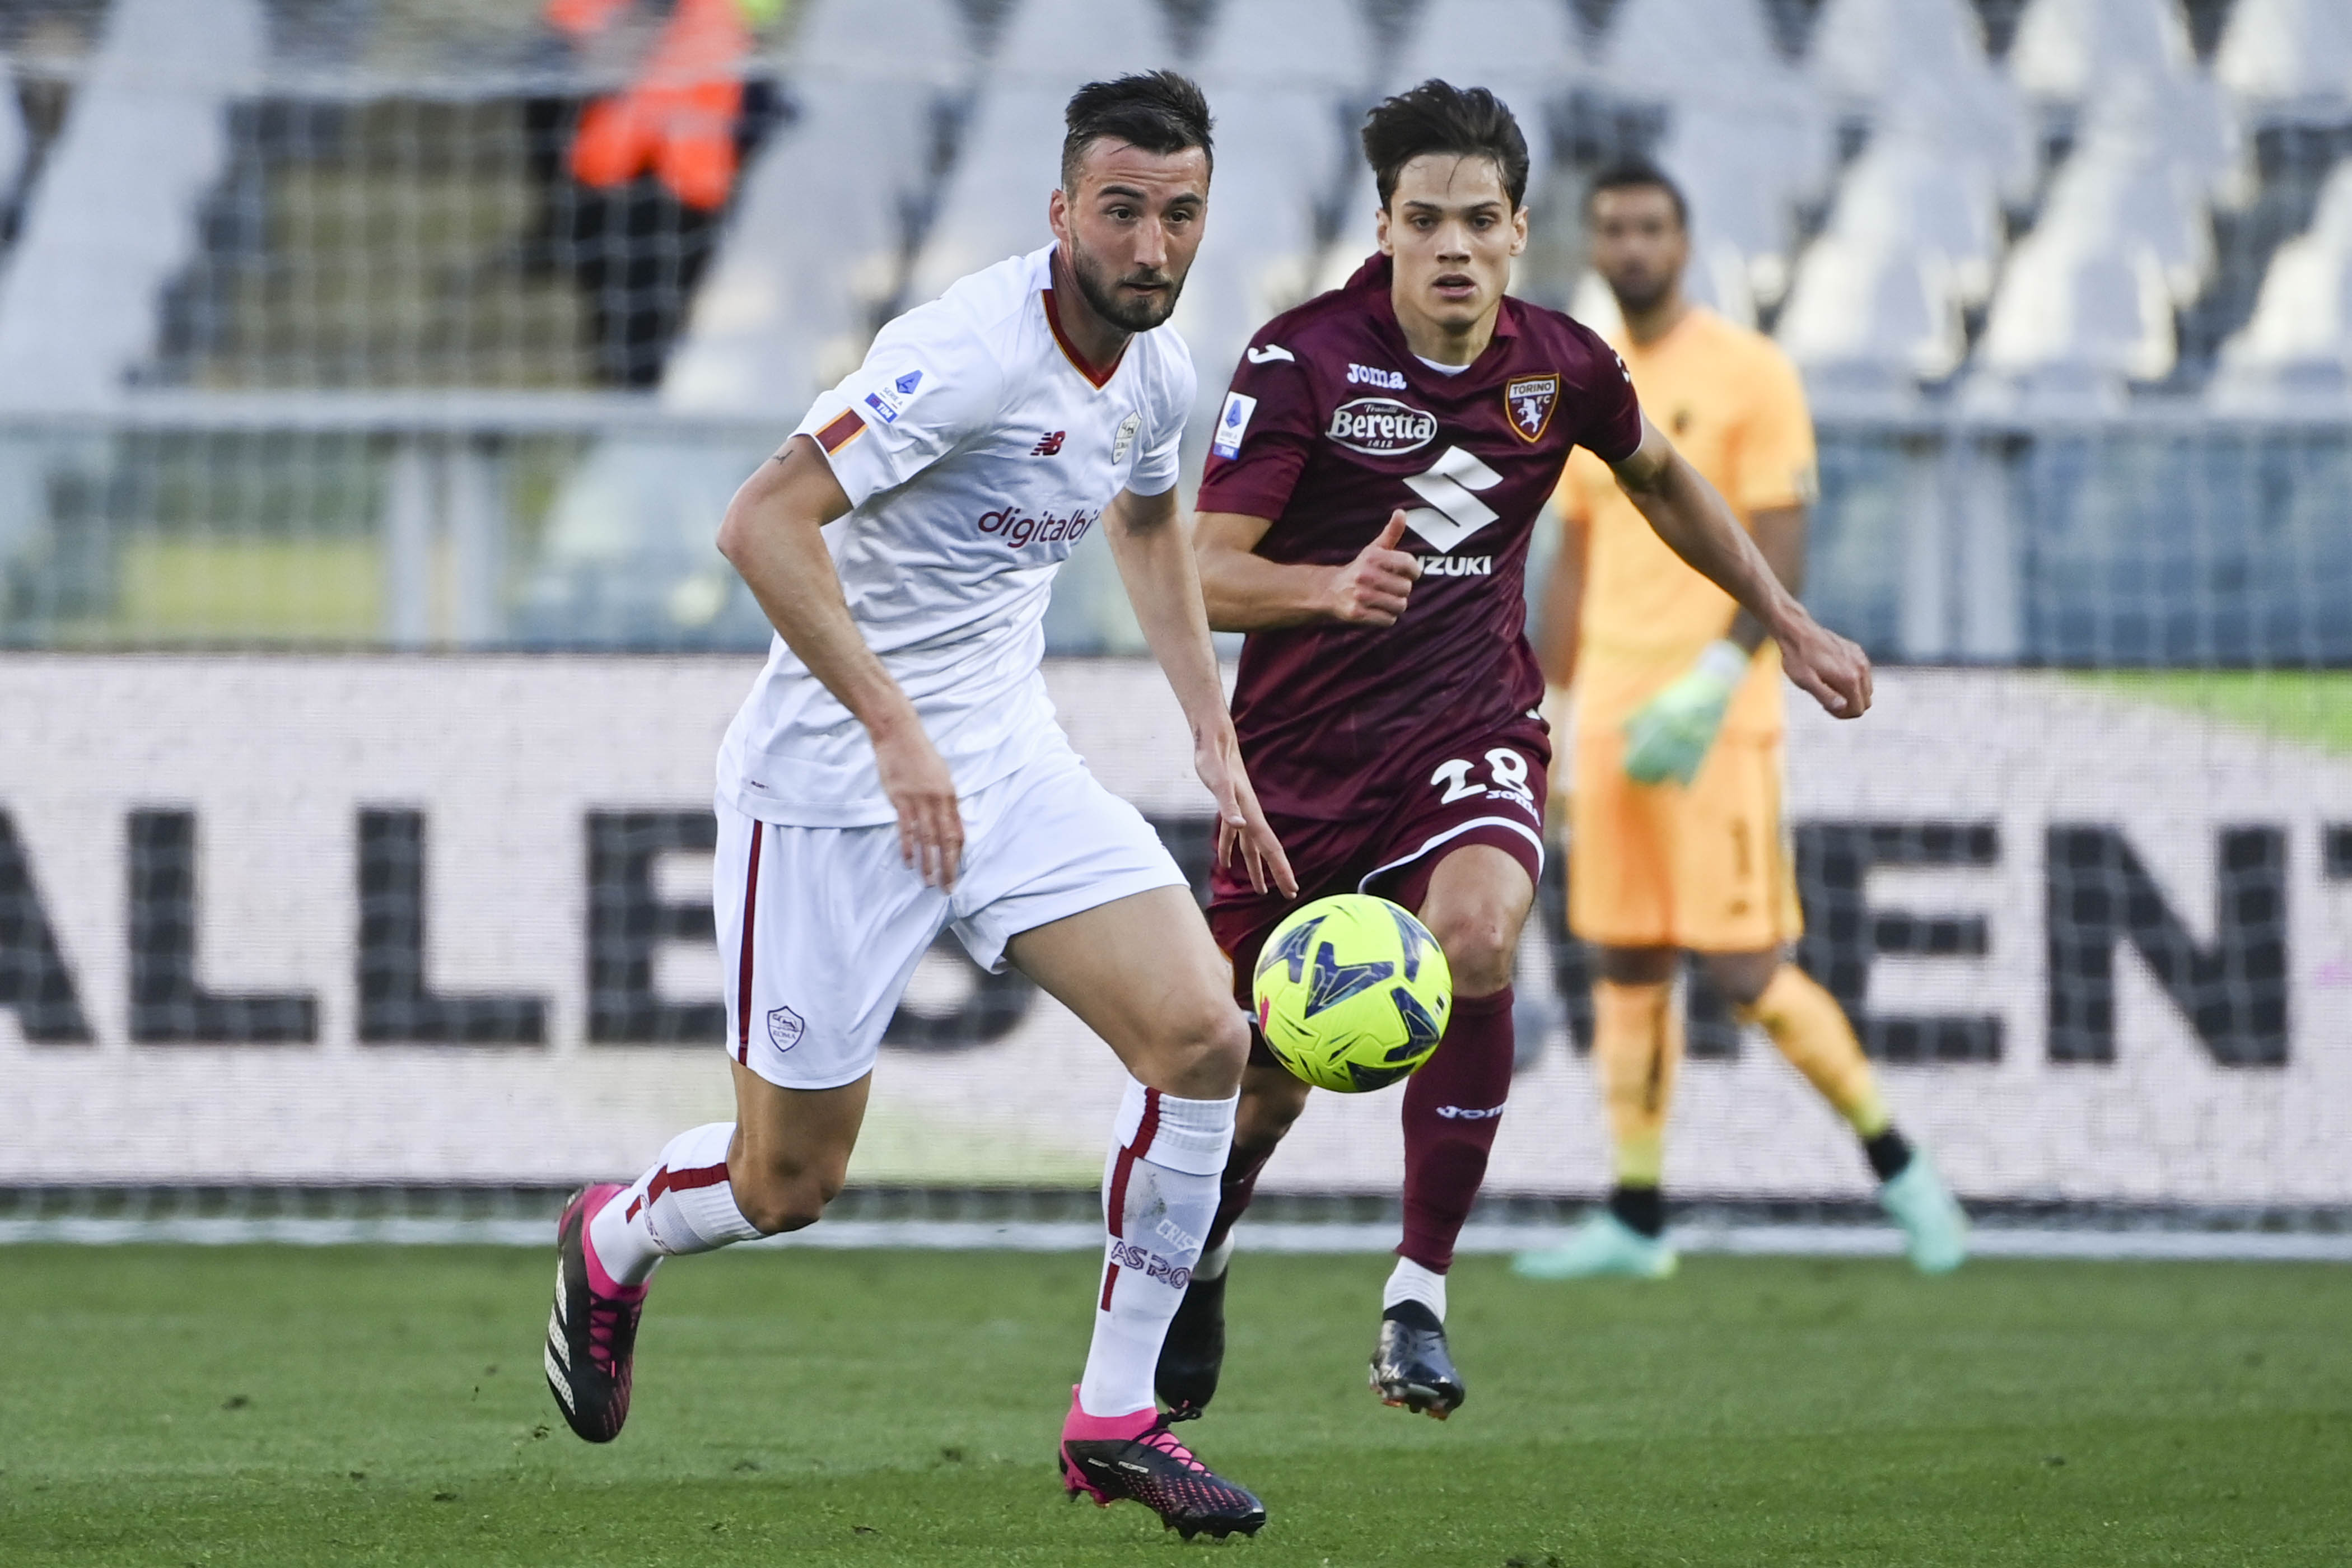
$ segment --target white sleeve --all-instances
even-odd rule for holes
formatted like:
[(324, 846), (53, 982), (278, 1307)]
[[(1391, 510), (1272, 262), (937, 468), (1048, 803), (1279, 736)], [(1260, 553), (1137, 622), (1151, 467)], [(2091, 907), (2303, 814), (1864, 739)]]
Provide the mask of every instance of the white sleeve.
[(1146, 445), (1131, 469), (1126, 489), (1138, 496), (1162, 495), (1176, 485), (1181, 468), (1181, 440), (1196, 390), (1196, 375), (1187, 344), (1171, 331), (1165, 335), (1170, 347), (1160, 379), (1159, 407), (1150, 411), (1152, 422)]
[(883, 328), (858, 369), (817, 399), (793, 433), (815, 439), (854, 508), (878, 492), (905, 484), (974, 433), (992, 426), (1002, 400), (1003, 367), (969, 325), (952, 311), (934, 304), (908, 312)]

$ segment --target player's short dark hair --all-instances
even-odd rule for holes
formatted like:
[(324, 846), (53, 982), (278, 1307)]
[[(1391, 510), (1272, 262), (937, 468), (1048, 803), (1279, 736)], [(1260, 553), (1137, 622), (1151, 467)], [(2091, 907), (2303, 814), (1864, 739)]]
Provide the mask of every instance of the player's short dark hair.
[(1161, 69), (1089, 83), (1079, 89), (1066, 107), (1066, 132), (1062, 158), (1063, 189), (1074, 188), (1085, 153), (1096, 141), (1107, 138), (1126, 142), (1143, 151), (1166, 155), (1198, 147), (1213, 166), (1212, 116), (1207, 100), (1197, 83), (1174, 70)]
[(1527, 142), (1509, 107), (1486, 88), (1461, 89), (1433, 78), (1379, 103), (1368, 112), (1361, 132), (1362, 147), (1374, 173), (1381, 207), (1388, 208), (1402, 167), (1417, 157), (1433, 154), (1486, 157), (1494, 162), (1514, 210), (1524, 203), (1530, 164)]
[(1588, 215), (1596, 198), (1606, 190), (1659, 189), (1668, 196), (1675, 214), (1677, 224), (1686, 230), (1688, 226), (1688, 205), (1682, 189), (1660, 166), (1645, 159), (1628, 158), (1608, 164), (1593, 175), (1587, 189), (1586, 205)]

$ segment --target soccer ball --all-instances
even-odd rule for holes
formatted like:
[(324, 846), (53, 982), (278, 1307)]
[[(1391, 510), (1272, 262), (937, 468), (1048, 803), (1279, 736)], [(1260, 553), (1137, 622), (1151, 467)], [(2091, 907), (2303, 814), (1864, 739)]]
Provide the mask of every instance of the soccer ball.
[(1269, 1048), (1291, 1073), (1313, 1086), (1347, 1093), (1381, 1089), (1413, 1072), (1439, 1046), (1452, 1005), (1450, 966), (1433, 936), (1410, 911), (1382, 898), (1349, 893), (1316, 900), (1293, 912), (1267, 937), (1252, 983), (1259, 1024)]

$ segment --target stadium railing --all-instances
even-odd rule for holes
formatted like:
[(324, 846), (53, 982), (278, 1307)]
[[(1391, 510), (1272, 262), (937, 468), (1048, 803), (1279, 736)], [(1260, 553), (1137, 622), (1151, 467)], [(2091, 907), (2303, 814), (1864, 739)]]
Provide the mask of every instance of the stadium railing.
[[(777, 421), (679, 415), (652, 397), (599, 394), (149, 392), (112, 411), (0, 416), (0, 646), (63, 648), (165, 647), (700, 649), (760, 647), (765, 625), (709, 546), (726, 497), (784, 434)], [(2316, 669), (2352, 664), (2352, 538), (2341, 498), (2352, 492), (2352, 421), (2144, 406), (2112, 416), (1842, 411), (1824, 416), (1808, 594), (1822, 614), (1886, 660), (2091, 668)], [(1081, 565), (1050, 629), (1055, 653), (1131, 652), (1114, 576)]]

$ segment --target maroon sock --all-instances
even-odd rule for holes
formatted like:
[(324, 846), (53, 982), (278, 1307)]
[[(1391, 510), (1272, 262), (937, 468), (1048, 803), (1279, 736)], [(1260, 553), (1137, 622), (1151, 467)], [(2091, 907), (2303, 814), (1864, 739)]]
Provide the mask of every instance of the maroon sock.
[(1430, 1059), (1407, 1080), (1402, 1114), (1406, 1169), (1403, 1201), (1403, 1239), (1398, 1254), (1441, 1273), (1450, 1267), (1456, 1239), (1479, 1190), (1511, 1081), (1514, 1058), (1513, 991), (1509, 988), (1477, 998), (1456, 998), (1443, 1043)]
[(1203, 1246), (1203, 1251), (1216, 1247), (1225, 1239), (1252, 1200), (1255, 1183), (1278, 1144), (1252, 1149), (1235, 1143), (1221, 1177), (1218, 1209)]

